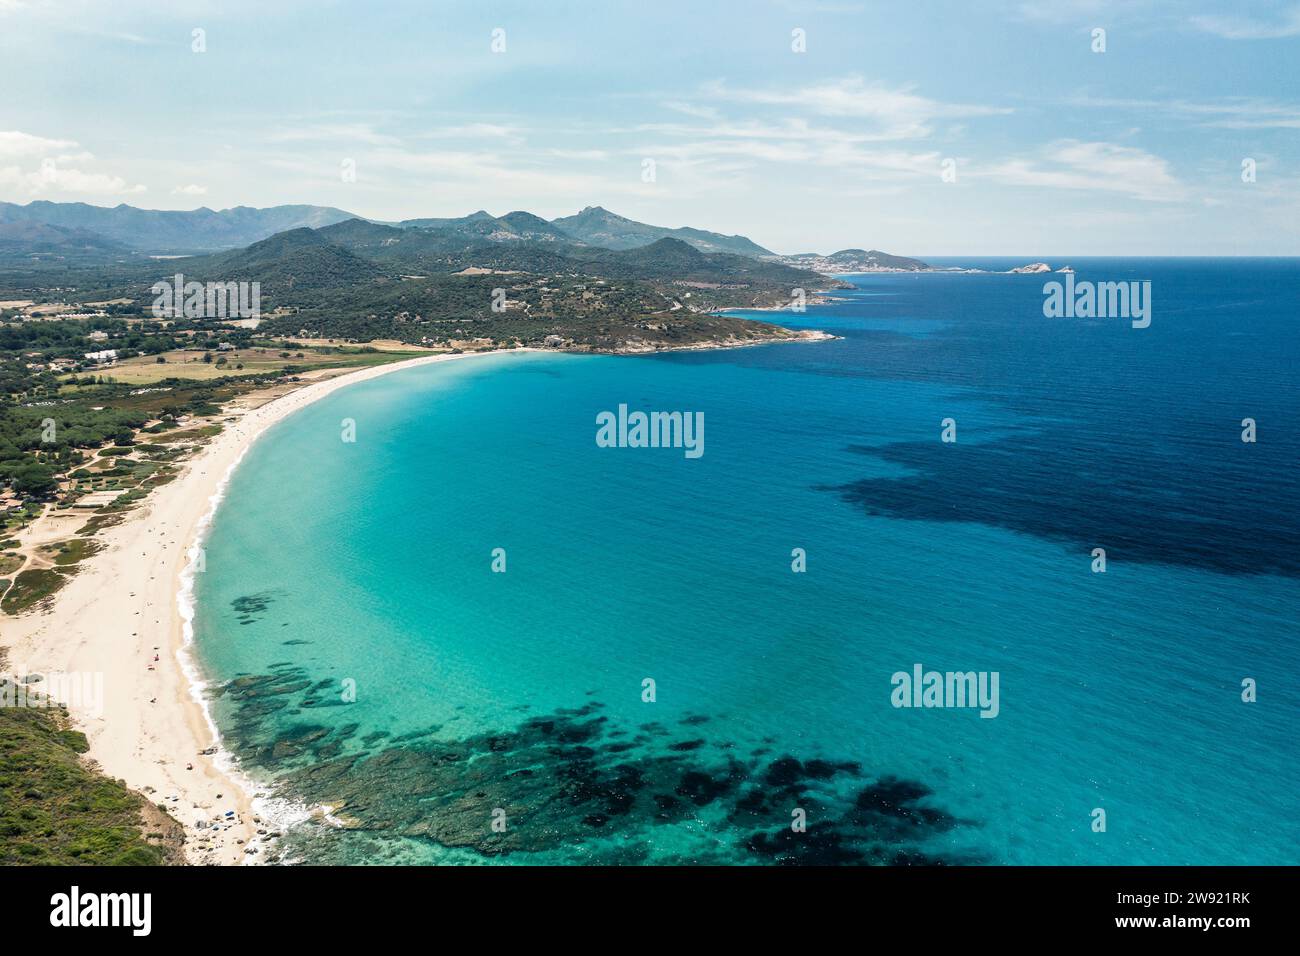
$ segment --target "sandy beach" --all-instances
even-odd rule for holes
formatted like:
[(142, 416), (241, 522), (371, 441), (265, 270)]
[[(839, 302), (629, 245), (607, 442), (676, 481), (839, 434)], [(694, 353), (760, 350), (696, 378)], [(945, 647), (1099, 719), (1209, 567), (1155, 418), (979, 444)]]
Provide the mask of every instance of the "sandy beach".
[(9, 668), (16, 673), (102, 675), (102, 706), (71, 706), (72, 718), (91, 743), (88, 756), (105, 772), (165, 807), (186, 830), (185, 854), (189, 863), (231, 865), (258, 861), (262, 853), (258, 830), (275, 830), (262, 797), (219, 748), (216, 733), (206, 713), (185, 645), (185, 625), (180, 597), (192, 547), (210, 515), (228, 475), (251, 444), (272, 425), (338, 389), (401, 369), (496, 352), (428, 355), (323, 379), (271, 398), (255, 393), (231, 404), (220, 417), (225, 429), (187, 462), (179, 478), (153, 491), (122, 523), (98, 533), (103, 550), (83, 563), (81, 571), (56, 595), (52, 608), (5, 619), (3, 644), (9, 647)]

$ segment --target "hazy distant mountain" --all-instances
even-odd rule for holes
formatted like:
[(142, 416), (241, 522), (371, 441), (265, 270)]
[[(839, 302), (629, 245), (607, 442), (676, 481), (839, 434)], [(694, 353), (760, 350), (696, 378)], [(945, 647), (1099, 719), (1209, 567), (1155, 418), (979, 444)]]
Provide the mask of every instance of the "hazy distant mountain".
[(573, 242), (573, 238), (540, 217), (524, 211), (517, 211), (498, 217), (481, 210), (467, 216), (454, 218), (429, 218), (404, 220), (399, 225), (404, 228), (441, 231), (463, 237), (498, 242), (509, 242), (530, 240)]
[(770, 257), (774, 254), (742, 236), (729, 236), (688, 227), (673, 229), (645, 224), (619, 216), (600, 207), (588, 207), (576, 215), (548, 221), (527, 211), (515, 211), (499, 217), (482, 210), (463, 217), (408, 219), (398, 224), (403, 228), (435, 231), (464, 238), (496, 242), (562, 242), (618, 250), (626, 250), (649, 245), (663, 238), (678, 239), (705, 253), (728, 253), (756, 257)]
[(524, 238), (533, 239), (540, 241), (580, 241), (546, 220), (533, 214), (523, 211), (514, 211), (499, 218), (505, 223)]
[(8, 261), (23, 260), (98, 260), (110, 257), (130, 255), (130, 251), (121, 244), (94, 233), (84, 230), (28, 221), (6, 222), (0, 220), (0, 260)]
[(397, 224), (403, 228), (440, 229), (463, 229), (481, 232), (484, 228), (483, 224), (490, 228), (499, 222), (497, 218), (484, 210), (480, 210), (465, 216), (445, 218), (420, 218), (404, 220)]
[(123, 204), (111, 208), (79, 203), (57, 203), (46, 201), (34, 201), (26, 205), (0, 202), (0, 223), (27, 222), (87, 231), (140, 252), (154, 254), (183, 254), (241, 247), (283, 231), (300, 227), (315, 228), (351, 218), (350, 214), (336, 208), (305, 205), (284, 205), (260, 209), (242, 206), (219, 211), (203, 208), (187, 211), (146, 210)]
[(742, 236), (732, 236), (686, 227), (676, 229), (649, 225), (624, 218), (597, 206), (584, 208), (577, 215), (553, 219), (550, 224), (574, 239), (593, 245), (614, 249), (628, 249), (647, 245), (663, 238), (673, 238), (683, 240), (703, 252), (712, 253), (722, 252), (754, 257), (773, 256), (773, 253)]
[(514, 252), (503, 251), (493, 267), (504, 268), (503, 261), (518, 257), (523, 268), (540, 269), (563, 266), (561, 259), (581, 258), (583, 248), (623, 251), (647, 247), (665, 238), (680, 241), (703, 253), (737, 255), (823, 273), (885, 271), (924, 271), (931, 267), (923, 262), (874, 250), (848, 249), (828, 255), (813, 253), (780, 257), (743, 236), (732, 236), (688, 227), (666, 228), (633, 221), (597, 206), (586, 207), (578, 214), (549, 221), (526, 211), (514, 211), (498, 217), (483, 210), (462, 217), (409, 219), (392, 226), (361, 219), (337, 208), (308, 205), (283, 205), (261, 209), (242, 206), (219, 211), (203, 208), (187, 211), (146, 210), (123, 204), (111, 208), (79, 203), (58, 203), (41, 200), (22, 205), (0, 202), (0, 225), (8, 228), (0, 238), (0, 252), (7, 261), (61, 256), (82, 261), (119, 259), (131, 253), (157, 255), (193, 255), (241, 248), (283, 232), (304, 228), (324, 230), (327, 241), (370, 259), (434, 268), (471, 249), (490, 245), (527, 247)]

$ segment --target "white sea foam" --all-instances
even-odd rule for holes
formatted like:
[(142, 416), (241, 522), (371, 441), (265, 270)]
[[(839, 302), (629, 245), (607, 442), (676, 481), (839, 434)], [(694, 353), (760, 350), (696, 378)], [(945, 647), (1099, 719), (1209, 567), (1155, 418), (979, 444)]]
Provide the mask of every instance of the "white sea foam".
[[(192, 698), (200, 708), (217, 750), (213, 757), (213, 764), (249, 797), (249, 803), (268, 831), (282, 831), (310, 820), (315, 813), (327, 813), (326, 808), (314, 808), (302, 803), (271, 795), (266, 787), (261, 786), (241, 768), (237, 757), (224, 746), (218, 726), (213, 715), (208, 692), (210, 686), (197, 663), (194, 650), (195, 578), (203, 545), (235, 470), (265, 429), (251, 439), (228, 468), (209, 499), (209, 507), (197, 524), (193, 540), (187, 552), (188, 561), (180, 576), (180, 587), (177, 593), (177, 608), (182, 621), (182, 644), (178, 651), (178, 659)], [(262, 841), (255, 836), (248, 844), (255, 849)], [(253, 854), (246, 854), (244, 863), (258, 862)]]

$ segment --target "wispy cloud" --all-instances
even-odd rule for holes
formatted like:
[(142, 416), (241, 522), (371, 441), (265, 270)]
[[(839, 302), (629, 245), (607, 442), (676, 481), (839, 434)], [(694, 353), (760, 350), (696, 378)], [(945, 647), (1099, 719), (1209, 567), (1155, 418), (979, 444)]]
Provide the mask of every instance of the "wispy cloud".
[(436, 137), (463, 138), (514, 139), (521, 135), (520, 131), (515, 127), (497, 123), (473, 122), (474, 123), (457, 124), (441, 127), (435, 127), (427, 132), (429, 136)]
[(546, 151), (548, 155), (561, 159), (594, 162), (608, 160), (611, 155), (607, 150), (595, 149), (569, 149), (553, 148)]
[(690, 116), (701, 119), (717, 119), (720, 114), (716, 108), (679, 101), (669, 101), (662, 104), (665, 108)]
[(726, 162), (729, 169), (752, 168), (760, 162), (844, 169), (860, 179), (875, 179), (938, 175), (940, 156), (936, 151), (915, 152), (900, 148), (884, 148), (873, 137), (826, 126), (816, 126), (803, 119), (791, 119), (777, 123), (743, 122), (698, 126), (679, 124), (647, 124), (640, 128), (642, 132), (661, 135), (662, 139), (645, 141), (633, 149), (633, 153), (663, 162), (701, 165), (711, 163)]
[[(1077, 23), (1084, 18), (1095, 18), (1102, 15), (1114, 12), (1117, 5), (1111, 0), (1024, 0), (1014, 6), (1014, 14), (1023, 20), (1057, 24), (1073, 22)], [(1131, 7), (1142, 5), (1140, 1), (1127, 4)]]
[(1199, 29), (1225, 39), (1238, 40), (1276, 39), (1300, 36), (1300, 4), (1284, 9), (1277, 18), (1266, 20), (1251, 16), (1230, 15), (1199, 15), (1191, 17), (1191, 22)]
[(837, 172), (841, 187), (862, 190), (874, 184), (938, 178), (942, 154), (934, 149), (908, 149), (905, 142), (930, 138), (939, 119), (1003, 115), (1012, 111), (1006, 107), (943, 102), (917, 93), (913, 88), (870, 83), (855, 74), (795, 87), (740, 87), (717, 81), (702, 85), (693, 97), (660, 101), (662, 108), (698, 120), (645, 123), (620, 131), (642, 137), (628, 153), (656, 159), (678, 180), (689, 176), (700, 190), (711, 181), (717, 189), (734, 189), (746, 174), (766, 164)]
[(1066, 100), (1069, 105), (1074, 106), (1156, 112), (1183, 117), (1204, 126), (1233, 129), (1289, 129), (1300, 128), (1300, 105), (1247, 97), (1233, 97), (1214, 102), (1190, 102), (1182, 99), (1168, 100), (1105, 98), (1078, 96)]
[(826, 126), (816, 126), (801, 117), (774, 121), (747, 120), (743, 121), (720, 120), (706, 125), (695, 125), (680, 123), (646, 123), (633, 128), (634, 132), (647, 132), (660, 133), (676, 136), (702, 136), (748, 139), (767, 139), (853, 143), (863, 143), (876, 140), (872, 135)]
[(147, 37), (140, 34), (123, 31), (94, 29), (76, 26), (72, 26), (68, 28), (77, 33), (102, 39), (115, 40), (135, 45), (156, 45), (160, 42), (153, 38)]
[(1075, 140), (1062, 140), (1051, 144), (1035, 156), (1014, 158), (989, 167), (974, 166), (968, 173), (968, 178), (985, 179), (1009, 185), (1120, 193), (1142, 201), (1171, 202), (1186, 199), (1186, 189), (1172, 173), (1166, 160), (1142, 149), (1103, 142), (1082, 142)]
[(447, 209), (459, 204), (478, 209), (486, 199), (516, 208), (538, 204), (538, 197), (546, 197), (546, 205), (590, 202), (591, 195), (639, 195), (651, 193), (654, 188), (639, 181), (640, 166), (630, 160), (621, 174), (614, 170), (602, 177), (575, 166), (577, 156), (563, 157), (547, 152), (481, 149), (462, 150), (391, 148), (386, 147), (366, 152), (356, 159), (360, 180), (378, 188), (402, 188), (405, 192), (425, 190), (435, 193)]
[(877, 83), (868, 83), (861, 75), (851, 75), (840, 79), (793, 88), (736, 88), (719, 81), (704, 86), (703, 97), (711, 100), (763, 106), (778, 106), (817, 116), (869, 121), (874, 127), (867, 138), (882, 140), (924, 138), (932, 132), (931, 123), (937, 119), (1000, 115), (1013, 112), (1010, 108), (969, 104), (946, 103), (918, 94), (910, 87), (896, 88)]
[(835, 2), (835, 0), (776, 0), (775, 5), (780, 8), (795, 13), (829, 13), (858, 14), (866, 12), (868, 8), (864, 3), (846, 2)]
[(363, 123), (314, 123), (298, 126), (291, 126), (275, 130), (268, 138), (273, 142), (334, 142), (343, 145), (363, 144), (368, 145), (392, 145), (400, 142), (396, 137), (378, 132), (371, 125)]

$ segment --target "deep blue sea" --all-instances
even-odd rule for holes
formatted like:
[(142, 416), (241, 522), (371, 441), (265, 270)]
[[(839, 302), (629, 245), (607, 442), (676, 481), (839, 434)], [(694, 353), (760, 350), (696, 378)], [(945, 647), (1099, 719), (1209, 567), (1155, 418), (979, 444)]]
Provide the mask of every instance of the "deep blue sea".
[[(246, 456), (214, 521), (198, 586), (197, 645), (226, 742), (247, 769), (298, 802), (330, 805), (347, 827), (303, 823), (283, 841), (282, 859), (359, 863), (714, 863), (1267, 864), (1300, 862), (1300, 494), (1297, 490), (1300, 260), (1072, 259), (1077, 281), (1151, 280), (1153, 322), (1043, 317), (1044, 276), (939, 273), (856, 276), (831, 304), (759, 318), (835, 333), (836, 341), (636, 357), (517, 353), (404, 370), (341, 390), (275, 426)], [(691, 459), (678, 448), (598, 448), (595, 416), (619, 408), (704, 413), (704, 455)], [(967, 707), (893, 707), (893, 674), (923, 670), (998, 673), (998, 716)], [(1003, 270), (1024, 260), (940, 260), (940, 264)], [(954, 420), (956, 441), (940, 440), (945, 418)], [(1256, 441), (1242, 442), (1245, 418), (1255, 420)], [(806, 571), (792, 571), (794, 548), (806, 553)]]

